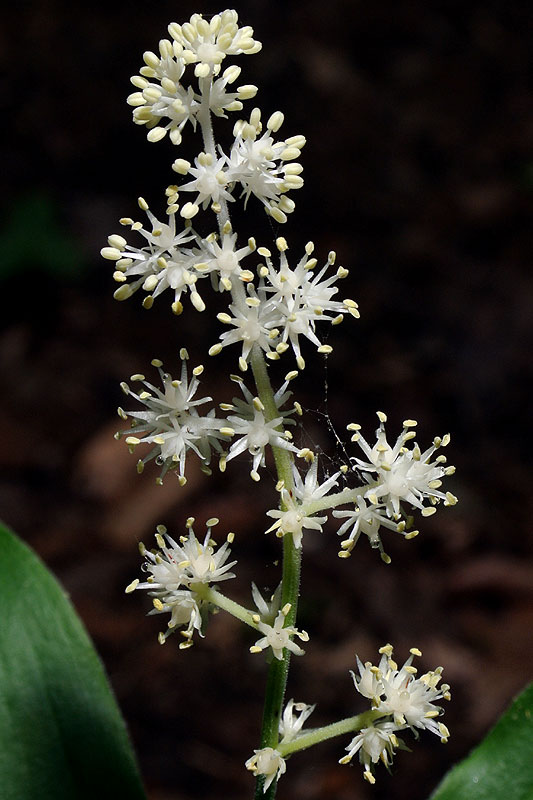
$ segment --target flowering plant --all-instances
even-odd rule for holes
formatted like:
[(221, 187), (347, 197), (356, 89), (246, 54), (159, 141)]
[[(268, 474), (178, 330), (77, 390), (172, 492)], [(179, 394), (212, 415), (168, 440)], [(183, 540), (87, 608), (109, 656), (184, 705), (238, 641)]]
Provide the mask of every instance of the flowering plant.
[[(196, 13), (184, 24), (171, 23), (156, 53), (148, 50), (129, 99), (135, 124), (146, 127), (149, 143), (167, 139), (176, 148), (187, 134), (199, 133), (202, 142), (193, 161), (173, 157), (171, 167), (179, 182), (165, 187), (165, 212), (158, 219), (144, 198), (138, 199), (142, 222), (126, 216), (119, 221), (128, 234), (112, 233), (101, 253), (114, 266), (115, 298), (123, 302), (141, 289), (146, 310), (168, 289), (172, 313), (206, 313), (215, 294), (228, 305), (216, 318), (225, 328), (207, 353), (210, 358), (228, 351), (240, 373), (228, 375), (228, 400), (217, 407), (203, 390), (204, 364), (190, 365), (189, 349), (181, 345), (178, 364), (166, 372), (160, 359), (151, 360), (155, 378), (138, 372), (120, 385), (128, 401), (117, 413), (128, 426), (117, 433), (131, 451), (141, 450), (137, 471), (153, 459), (160, 469), (157, 481), (186, 485), (189, 460), (198, 459), (204, 474), (235, 469), (238, 457), (247, 462), (251, 481), (258, 482), (273, 460), (276, 473), (272, 506), (262, 527), (280, 540), (282, 560), (280, 585), (266, 598), (252, 582), (250, 607), (235, 602), (219, 585), (235, 577), (234, 533), (215, 538), (219, 519), (209, 518), (203, 535), (190, 516), (181, 537), (158, 525), (153, 549), (140, 545), (143, 577), (132, 580), (125, 592), (147, 591), (153, 606), (149, 613), (163, 620), (159, 641), (187, 650), (207, 634), (212, 612), (225, 611), (251, 630), (248, 650), (266, 663), (266, 690), (261, 734), (245, 766), (256, 778), (255, 799), (275, 797), (278, 783), (295, 753), (337, 736), (347, 737), (338, 764), (347, 765), (357, 755), (366, 782), (375, 784), (379, 761), (389, 770), (397, 751), (427, 730), (445, 744), (450, 734), (442, 719), (442, 701), (451, 699), (441, 666), (420, 675), (413, 662), (423, 654), (414, 646), (401, 667), (394, 658), (392, 644), (381, 646), (377, 664), (357, 658), (351, 676), (355, 692), (365, 700), (362, 712), (316, 728), (304, 727), (316, 706), (286, 697), (291, 655), (301, 657), (310, 635), (298, 625), (298, 604), (302, 556), (309, 538), (334, 526), (341, 539), (338, 557), (349, 560), (362, 534), (387, 566), (392, 561), (385, 550), (386, 537), (398, 533), (407, 541), (418, 535), (413, 516), (427, 517), (458, 501), (442, 483), (455, 472), (443, 452), (451, 440), (447, 433), (423, 447), (416, 442), (416, 420), (406, 419), (397, 437), (388, 438), (386, 414), (379, 410), (375, 438), (364, 437), (359, 423), (346, 424), (353, 448), (330, 474), (316, 451), (300, 445), (294, 432), (304, 411), (292, 394), (312, 344), (321, 357), (333, 352), (323, 329), (360, 316), (357, 303), (349, 298), (339, 299), (339, 285), (349, 274), (332, 252), (317, 258), (312, 241), (293, 259), (286, 237), (278, 234), (270, 248), (232, 227), (230, 204), (259, 202), (275, 225), (285, 226), (296, 205), (292, 195), (303, 186), (300, 156), (306, 140), (301, 134), (280, 138), (284, 115), (276, 110), (265, 121), (258, 106), (234, 122), (231, 145), (224, 150), (214, 139), (213, 117), (222, 124), (257, 95), (257, 86), (237, 85), (242, 68), (225, 60), (261, 51), (250, 26), (240, 27), (236, 11), (226, 10), (208, 19)], [(24, 629), (37, 644), (29, 659), (12, 657), (21, 653), (19, 627), (9, 624), (3, 685), (9, 713), (32, 682), (41, 687), (39, 707), (47, 737), (29, 734), (23, 747), (3, 748), (0, 771), (8, 797), (144, 796), (133, 755), (98, 663), (61, 590), (6, 529), (1, 528), (0, 539), (9, 567), (1, 584), (9, 609), (15, 607), (12, 563), (17, 563), (32, 606)], [(438, 800), (465, 799), (480, 781), (475, 760), (456, 774), (468, 793), (462, 795), (453, 776), (435, 796)], [(514, 707), (512, 720), (517, 732), (504, 752), (514, 751), (514, 742), (526, 739), (533, 701), (530, 690)], [(49, 645), (47, 621), (52, 619), (61, 647)], [(491, 779), (481, 798), (494, 796), (492, 787), (505, 784)], [(65, 758), (42, 753), (53, 738), (50, 754), (65, 749)], [(112, 773), (103, 780), (102, 764), (113, 765)], [(1, 721), (0, 732), (13, 724)], [(43, 765), (37, 777), (33, 764)]]
[[(212, 117), (227, 120), (257, 94), (257, 86), (233, 86), (241, 74), (240, 66), (225, 64), (234, 56), (257, 54), (261, 48), (250, 27), (240, 27), (236, 11), (227, 10), (208, 19), (195, 13), (187, 23), (168, 25), (169, 39), (160, 40), (158, 52), (146, 52), (140, 74), (131, 78), (136, 91), (128, 97), (135, 123), (145, 126), (150, 143), (169, 137), (174, 147), (180, 144), (187, 129), (201, 133), (201, 148), (193, 162), (177, 156), (171, 164), (181, 183), (166, 187), (166, 214), (158, 220), (142, 197), (138, 202), (149, 223), (123, 218), (120, 224), (143, 238), (141, 242), (113, 233), (101, 255), (114, 263), (117, 300), (125, 300), (142, 288), (146, 309), (168, 288), (173, 312), (181, 315), (188, 300), (196, 312), (208, 313), (209, 290), (227, 298), (227, 310), (216, 315), (226, 329), (208, 351), (211, 357), (231, 348), (241, 375), (231, 377), (242, 394), (216, 409), (200, 389), (204, 365), (188, 368), (189, 353), (182, 347), (179, 379), (164, 371), (158, 358), (151, 363), (159, 372), (159, 386), (138, 373), (130, 379), (140, 390), (121, 385), (131, 406), (118, 412), (132, 426), (118, 433), (132, 451), (149, 444), (138, 464), (139, 472), (151, 458), (161, 466), (160, 482), (175, 473), (181, 486), (187, 481), (187, 459), (197, 457), (208, 475), (215, 460), (221, 470), (233, 469), (233, 458), (248, 453), (251, 480), (259, 481), (272, 452), (277, 474), (278, 505), (266, 513), (273, 522), (266, 527), (283, 541), (282, 581), (269, 603), (252, 587), (256, 611), (237, 604), (216, 586), (234, 575), (235, 560), (229, 561), (232, 532), (220, 548), (211, 536), (218, 519), (209, 519), (203, 544), (193, 531), (194, 518), (187, 521), (187, 534), (176, 541), (160, 526), (155, 551), (142, 546), (144, 580), (135, 579), (125, 591), (146, 590), (152, 596), (153, 614), (166, 616), (166, 628), (158, 635), (162, 644), (178, 631), (182, 650), (206, 633), (210, 611), (222, 608), (256, 632), (251, 653), (266, 653), (269, 665), (261, 741), (245, 765), (257, 778), (256, 796), (273, 796), (289, 755), (335, 735), (353, 734), (341, 764), (358, 754), (365, 778), (373, 784), (376, 763), (391, 764), (394, 752), (404, 744), (398, 733), (428, 730), (445, 742), (449, 736), (438, 701), (450, 698), (448, 685), (440, 685), (441, 667), (418, 678), (412, 659), (421, 654), (415, 647), (401, 669), (393, 659), (391, 645), (383, 646), (378, 666), (357, 661), (359, 676), (353, 675), (355, 690), (369, 702), (368, 711), (315, 730), (302, 729), (314, 706), (284, 700), (291, 654), (302, 657), (309, 634), (297, 627), (299, 576), (306, 536), (339, 519), (340, 558), (347, 559), (363, 533), (388, 564), (381, 533), (392, 530), (408, 540), (416, 536), (411, 510), (426, 516), (457, 501), (441, 484), (454, 470), (441, 452), (451, 437), (436, 437), (427, 449), (415, 442), (416, 422), (408, 419), (396, 440), (389, 443), (384, 412), (379, 412), (375, 443), (364, 438), (359, 424), (347, 424), (355, 450), (333, 474), (326, 474), (317, 453), (296, 443), (290, 428), (303, 413), (299, 402), (288, 405), (300, 371), (305, 368), (308, 342), (326, 356), (333, 350), (322, 334), (325, 326), (360, 317), (357, 302), (339, 298), (339, 285), (349, 272), (336, 264), (335, 251), (320, 260), (311, 241), (295, 260), (284, 235), (275, 238), (275, 247), (257, 246), (255, 238), (234, 231), (230, 217), (231, 204), (256, 198), (276, 224), (285, 226), (296, 205), (292, 196), (303, 184), (300, 156), (306, 140), (302, 134), (279, 138), (285, 115), (275, 110), (264, 123), (258, 106), (233, 124), (233, 144), (226, 150), (216, 143)], [(289, 371), (280, 379), (277, 361), (287, 360)]]

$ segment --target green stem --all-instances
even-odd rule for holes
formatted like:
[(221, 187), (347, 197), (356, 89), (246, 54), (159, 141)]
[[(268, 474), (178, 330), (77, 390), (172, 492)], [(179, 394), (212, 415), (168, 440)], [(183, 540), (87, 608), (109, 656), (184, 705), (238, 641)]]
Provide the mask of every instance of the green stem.
[(193, 584), (190, 588), (202, 599), (229, 613), (252, 628), (258, 631), (258, 624), (254, 620), (254, 613), (250, 611), (238, 603), (225, 596), (218, 591), (204, 584)]
[(352, 717), (347, 718), (323, 727), (312, 730), (298, 736), (295, 740), (279, 744), (277, 748), (281, 755), (285, 757), (297, 752), (334, 737), (348, 733), (357, 732), (370, 725), (376, 720), (387, 715), (382, 712), (374, 710), (371, 710)]
[(328, 509), (335, 508), (340, 505), (351, 503), (357, 503), (357, 500), (368, 490), (369, 486), (362, 486), (364, 487), (348, 488), (336, 493), (327, 495), (324, 497), (303, 505), (301, 511), (304, 515), (309, 516)]
[[(287, 680), (291, 653), (285, 648), (282, 660), (273, 658), (270, 665), (267, 680), (260, 747), (277, 746), (279, 735), (279, 723)], [(290, 604), (290, 610), (286, 617), (286, 626), (293, 626), (296, 620), (299, 589), (301, 560), (301, 550), (294, 547), (292, 536), (285, 536), (283, 540), (282, 597), (281, 605)], [(251, 355), (251, 364), (258, 395), (265, 409), (265, 418), (269, 421), (279, 416), (264, 356), (260, 348), (255, 345)], [(203, 137), (205, 151), (217, 158), (209, 104), (212, 77), (200, 79), (200, 88), (202, 97), (201, 108), (198, 115)], [(293, 457), (287, 450), (273, 446), (272, 448), (278, 478), (289, 492), (293, 487), (292, 465)], [(276, 780), (272, 783), (265, 795), (262, 790), (264, 782), (263, 777), (258, 777), (255, 796), (264, 800), (275, 800)], [(223, 198), (220, 202), (221, 210), (217, 216), (221, 237), (225, 223), (229, 221), (229, 210)], [(240, 281), (235, 281), (232, 290), (233, 301), (243, 302), (244, 288)], [(232, 613), (239, 610), (235, 608), (231, 611), (229, 607), (230, 601), (224, 598), (225, 609)], [(221, 595), (217, 604), (222, 602)]]
[[(268, 672), (262, 723), (261, 747), (277, 747), (279, 736), (279, 725), (290, 664), (290, 652), (285, 648), (282, 660), (272, 659)], [(283, 538), (282, 598), (281, 605), (290, 604), (290, 610), (286, 618), (286, 626), (295, 625), (297, 614), (301, 565), (301, 548), (297, 549), (294, 545), (293, 539), (290, 535)], [(259, 347), (253, 347), (251, 359), (251, 364), (259, 398), (265, 409), (265, 415), (268, 421), (279, 415), (263, 354)], [(293, 489), (293, 478), (292, 471), (293, 457), (287, 450), (277, 447), (272, 447), (278, 479), (283, 481), (286, 490)], [(265, 800), (275, 800), (277, 780), (273, 782), (265, 794), (263, 792), (264, 778), (259, 776), (256, 785), (255, 798)]]

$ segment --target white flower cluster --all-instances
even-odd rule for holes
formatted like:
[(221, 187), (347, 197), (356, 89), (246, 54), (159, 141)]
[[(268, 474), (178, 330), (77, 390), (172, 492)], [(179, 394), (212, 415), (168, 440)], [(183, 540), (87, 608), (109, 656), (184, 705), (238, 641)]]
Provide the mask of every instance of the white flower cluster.
[(285, 351), (292, 347), (299, 370), (306, 366), (301, 352), (300, 337), (307, 338), (317, 347), (318, 352), (328, 354), (332, 349), (330, 345), (322, 344), (316, 333), (317, 323), (326, 321), (336, 326), (347, 313), (357, 318), (359, 314), (356, 303), (348, 298), (340, 301), (331, 299), (339, 289), (333, 284), (348, 275), (348, 270), (339, 266), (334, 274), (324, 278), (326, 271), (334, 265), (336, 256), (334, 252), (330, 253), (326, 264), (314, 275), (317, 259), (313, 257), (314, 245), (311, 241), (305, 246), (305, 253), (294, 268), (290, 268), (286, 254), (288, 247), (286, 240), (282, 236), (275, 241), (280, 255), (279, 270), (274, 267), (269, 250), (260, 246), (257, 251), (266, 261), (258, 267), (259, 279), (257, 286), (250, 281), (247, 285), (247, 296), (237, 297), (229, 308), (230, 313), (219, 314), (218, 319), (232, 328), (221, 335), (221, 342), (211, 348), (210, 354), (217, 355), (226, 345), (243, 344), (239, 365), (242, 370), (246, 370), (253, 346), (260, 348), (269, 360), (278, 360)]
[[(253, 29), (247, 26), (239, 29), (237, 11), (227, 10), (207, 21), (199, 14), (194, 14), (188, 22), (182, 25), (173, 22), (167, 27), (172, 40), (164, 39), (159, 42), (159, 56), (151, 51), (145, 52), (143, 57), (145, 64), (131, 82), (139, 90), (128, 97), (128, 103), (134, 107), (133, 117), (135, 124), (147, 126), (149, 141), (159, 141), (168, 133), (174, 145), (181, 142), (181, 131), (188, 121), (196, 128), (197, 116), (202, 106), (202, 98), (190, 85), (187, 89), (180, 83), (187, 65), (195, 64), (194, 74), (200, 80), (220, 74), (222, 61), (229, 55), (253, 54), (259, 52), (261, 44), (253, 39)], [(238, 111), (242, 109), (242, 100), (254, 97), (257, 91), (256, 86), (241, 86), (234, 92), (227, 93), (226, 87), (234, 83), (240, 75), (240, 68), (231, 65), (214, 84), (209, 104), (210, 110), (217, 115), (224, 115), (224, 111)]]
[(439, 736), (442, 742), (446, 743), (450, 735), (447, 727), (436, 719), (444, 711), (435, 703), (441, 699), (450, 700), (450, 687), (446, 684), (439, 685), (442, 673), (441, 666), (417, 678), (417, 670), (412, 665), (413, 657), (422, 655), (418, 649), (412, 647), (410, 656), (400, 669), (392, 657), (393, 651), (392, 645), (386, 645), (378, 650), (382, 656), (377, 667), (368, 662), (363, 665), (357, 657), (359, 675), (351, 672), (356, 690), (363, 696), (371, 701), (374, 710), (383, 714), (381, 718), (359, 732), (345, 749), (349, 752), (339, 762), (347, 765), (357, 752), (364, 767), (364, 776), (370, 783), (374, 783), (374, 766), (380, 759), (387, 767), (391, 764), (394, 751), (403, 745), (395, 733), (410, 728), (417, 738), (420, 730), (427, 730)]
[(148, 244), (138, 247), (129, 244), (123, 236), (115, 233), (108, 237), (108, 246), (102, 248), (101, 253), (104, 258), (114, 262), (115, 270), (113, 277), (120, 285), (114, 294), (116, 300), (128, 300), (140, 287), (147, 293), (143, 301), (144, 308), (151, 308), (155, 299), (167, 289), (171, 290), (173, 312), (178, 315), (183, 311), (182, 296), (189, 294), (191, 303), (197, 311), (205, 310), (205, 303), (198, 290), (198, 282), (210, 275), (215, 289), (232, 290), (232, 279), (237, 278), (244, 282), (252, 280), (253, 274), (241, 266), (241, 261), (256, 249), (255, 239), (250, 238), (246, 246), (236, 249), (237, 236), (233, 233), (229, 221), (224, 227), (220, 244), (216, 234), (212, 233), (204, 238), (200, 237), (187, 222), (180, 233), (176, 234), (176, 207), (168, 206), (168, 222), (161, 222), (153, 215), (144, 199), (139, 197), (139, 206), (146, 214), (151, 224), (151, 231), (129, 218), (121, 218), (120, 223), (143, 236)]
[[(436, 701), (450, 699), (450, 687), (444, 683), (439, 688), (442, 672), (441, 666), (417, 678), (417, 670), (412, 664), (414, 656), (422, 656), (418, 648), (412, 648), (409, 657), (400, 669), (392, 657), (393, 649), (389, 643), (378, 650), (382, 657), (377, 667), (368, 662), (363, 665), (357, 656), (359, 675), (351, 673), (356, 690), (371, 702), (374, 721), (360, 729), (346, 748), (347, 754), (338, 761), (345, 766), (358, 752), (360, 762), (363, 766), (365, 780), (375, 784), (374, 769), (379, 760), (388, 768), (391, 764), (395, 750), (399, 748), (407, 749), (401, 739), (396, 736), (397, 732), (410, 729), (418, 739), (419, 730), (427, 730), (437, 735), (443, 743), (447, 742), (450, 734), (446, 726), (436, 719), (444, 712)], [(264, 791), (287, 770), (284, 756), (299, 749), (298, 742), (307, 732), (302, 731), (302, 727), (316, 706), (303, 703), (296, 703), (291, 699), (284, 710), (279, 725), (279, 749), (267, 748), (254, 751), (254, 755), (246, 763), (246, 767), (258, 775), (264, 776)], [(313, 742), (301, 742), (301, 748), (310, 746)], [(328, 738), (326, 728), (324, 738)]]
[[(194, 130), (211, 113), (219, 117), (226, 117), (226, 112), (242, 111), (244, 100), (255, 98), (257, 87), (249, 84), (239, 86), (235, 91), (227, 91), (239, 78), (242, 69), (234, 65), (227, 67), (219, 78), (222, 61), (228, 56), (257, 53), (262, 46), (254, 38), (251, 27), (238, 28), (237, 12), (228, 10), (206, 21), (199, 13), (192, 16), (190, 22), (180, 25), (171, 22), (168, 29), (172, 40), (164, 39), (159, 42), (159, 54), (149, 51), (144, 54), (144, 67), (131, 80), (137, 90), (128, 97), (128, 102), (133, 108), (134, 123), (147, 126), (149, 142), (161, 141), (167, 134), (175, 145), (181, 144), (183, 127), (189, 122)], [(263, 203), (266, 211), (278, 222), (285, 222), (288, 214), (294, 210), (294, 203), (286, 194), (303, 186), (302, 166), (296, 162), (306, 139), (299, 134), (279, 141), (274, 138), (285, 119), (279, 110), (269, 117), (264, 133), (260, 108), (254, 108), (248, 120), (239, 120), (234, 127), (234, 141), (227, 156), (221, 148), (200, 153), (193, 164), (179, 157), (172, 166), (179, 175), (188, 175), (190, 180), (179, 188), (183, 191), (197, 193), (195, 201), (186, 203), (180, 213), (187, 220), (209, 205), (218, 213), (222, 202), (232, 201), (235, 187), (240, 186), (246, 201), (252, 193)], [(194, 74), (198, 80), (198, 90), (181, 82), (188, 64), (195, 64)]]
[(178, 626), (187, 626), (181, 633), (185, 640), (179, 646), (183, 649), (192, 646), (192, 637), (195, 629), (202, 636), (202, 629), (207, 610), (206, 605), (202, 599), (200, 588), (214, 582), (220, 582), (235, 577), (234, 573), (228, 571), (238, 562), (234, 561), (226, 563), (230, 553), (229, 544), (233, 539), (233, 535), (229, 533), (227, 542), (217, 549), (216, 544), (211, 537), (211, 530), (219, 521), (215, 518), (207, 520), (207, 531), (203, 544), (196, 538), (193, 528), (194, 518), (188, 518), (187, 523), (188, 535), (180, 538), (180, 543), (176, 542), (166, 531), (163, 525), (157, 527), (156, 539), (159, 549), (154, 551), (148, 551), (142, 543), (140, 547), (141, 555), (147, 559), (141, 568), (149, 576), (143, 583), (136, 579), (126, 589), (127, 594), (137, 589), (146, 589), (153, 598), (154, 607), (150, 614), (170, 613), (167, 630), (159, 635), (159, 643), (164, 643), (166, 639)]
[(372, 547), (378, 548), (386, 562), (390, 560), (383, 551), (379, 531), (382, 526), (401, 533), (407, 538), (414, 538), (419, 532), (410, 528), (411, 519), (404, 511), (402, 505), (406, 503), (419, 510), (424, 517), (434, 514), (438, 503), (442, 501), (445, 506), (454, 505), (458, 500), (451, 492), (441, 492), (442, 478), (454, 474), (454, 466), (446, 466), (446, 457), (441, 453), (432, 461), (435, 452), (449, 443), (450, 435), (434, 438), (432, 446), (422, 452), (417, 443), (407, 446), (415, 436), (416, 420), (406, 420), (401, 433), (392, 447), (389, 443), (385, 431), (386, 414), (378, 412), (380, 424), (376, 432), (376, 443), (371, 447), (361, 434), (359, 425), (352, 423), (347, 428), (353, 432), (352, 441), (358, 443), (368, 460), (353, 458), (353, 469), (362, 473), (367, 483), (363, 486), (353, 509), (333, 511), (333, 516), (345, 520), (338, 531), (340, 536), (349, 531), (349, 536), (342, 544), (342, 556), (348, 556), (362, 533), (367, 534)]
[[(211, 586), (234, 577), (229, 547), (234, 534), (219, 548), (210, 536), (217, 519), (209, 519), (203, 543), (195, 537), (192, 517), (187, 522), (187, 534), (176, 541), (159, 525), (154, 551), (141, 546), (146, 581), (134, 580), (125, 591), (147, 590), (154, 600), (152, 614), (170, 614), (167, 629), (158, 636), (161, 643), (178, 628), (183, 638), (180, 648), (191, 647), (195, 630), (202, 637), (210, 608), (224, 609), (260, 635), (250, 649), (251, 653), (265, 652), (273, 663), (305, 652), (298, 642), (308, 642), (309, 635), (296, 627), (297, 565), (305, 531), (322, 531), (332, 508), (342, 537), (340, 557), (349, 557), (362, 532), (387, 563), (379, 532), (385, 527), (412, 539), (416, 534), (407, 507), (418, 509), (424, 517), (434, 513), (438, 504), (455, 505), (455, 496), (442, 490), (442, 479), (455, 471), (439, 451), (451, 437), (437, 437), (424, 452), (414, 440), (416, 422), (407, 419), (395, 444), (389, 444), (382, 411), (374, 445), (367, 442), (354, 422), (347, 426), (363, 453), (330, 475), (319, 476), (319, 460), (309, 448), (298, 449), (290, 432), (303, 408), (296, 402), (289, 406), (289, 384), (299, 373), (293, 368), (277, 391), (272, 388), (266, 365), (291, 352), (299, 371), (305, 368), (304, 339), (326, 356), (332, 349), (320, 323), (337, 326), (348, 315), (359, 318), (357, 302), (339, 295), (338, 282), (349, 275), (332, 250), (320, 265), (311, 242), (306, 243), (302, 256), (292, 260), (285, 237), (275, 239), (276, 255), (250, 237), (244, 242), (232, 229), (227, 207), (241, 198), (245, 207), (253, 194), (276, 223), (285, 223), (296, 205), (289, 194), (303, 186), (301, 158), (304, 136), (279, 137), (285, 117), (279, 110), (264, 118), (259, 107), (233, 123), (233, 134), (224, 150), (215, 142), (212, 119), (243, 110), (244, 101), (254, 98), (258, 87), (240, 83), (241, 67), (223, 64), (227, 57), (257, 53), (261, 47), (249, 26), (239, 27), (237, 11), (226, 10), (207, 19), (196, 13), (185, 24), (170, 23), (168, 39), (160, 40), (158, 53), (146, 52), (140, 74), (131, 78), (136, 91), (128, 97), (136, 125), (146, 126), (148, 141), (169, 140), (179, 146), (185, 127), (202, 132), (202, 148), (191, 161), (174, 157), (172, 171), (180, 185), (168, 185), (165, 191), (166, 214), (159, 220), (142, 197), (137, 201), (147, 220), (120, 219), (121, 226), (140, 238), (112, 234), (100, 254), (114, 265), (115, 298), (123, 301), (142, 289), (145, 309), (168, 289), (173, 313), (181, 314), (187, 301), (200, 313), (207, 309), (205, 285), (227, 297), (227, 308), (216, 316), (226, 328), (209, 350), (211, 357), (236, 344), (240, 373), (252, 372), (256, 390), (250, 390), (240, 376), (230, 376), (242, 394), (216, 409), (211, 396), (198, 397), (203, 365), (188, 369), (188, 351), (180, 350), (181, 372), (177, 379), (165, 371), (159, 358), (152, 361), (161, 381), (155, 386), (142, 373), (121, 384), (124, 393), (138, 403), (137, 409), (118, 411), (131, 428), (120, 432), (132, 452), (140, 448), (139, 473), (152, 458), (162, 468), (158, 482), (171, 470), (184, 485), (187, 455), (192, 451), (207, 475), (213, 459), (224, 472), (228, 463), (244, 453), (249, 457), (251, 479), (259, 480), (270, 450), (275, 458), (278, 477), (279, 508), (268, 510), (269, 530), (286, 539), (284, 579), (268, 603), (253, 583), (251, 588), (256, 611), (243, 607)], [(306, 733), (302, 728), (315, 707), (290, 700), (281, 715), (277, 745), (256, 750), (245, 766), (261, 779), (264, 792), (286, 771), (286, 756), (332, 735), (357, 731), (340, 763), (347, 764), (357, 752), (367, 780), (374, 783), (374, 765), (380, 760), (388, 766), (401, 743), (397, 732), (428, 730), (446, 742), (449, 730), (436, 718), (443, 712), (437, 701), (450, 698), (448, 685), (439, 686), (441, 667), (418, 678), (412, 664), (416, 649), (399, 669), (387, 644), (377, 667), (357, 659), (358, 675), (352, 673), (355, 689), (372, 703), (370, 712)], [(203, 235), (196, 223), (200, 211), (215, 213), (218, 231)], [(293, 463), (296, 455), (306, 463), (304, 468)]]
[[(281, 429), (281, 424), (294, 425), (294, 420), (286, 418), (292, 413), (302, 413), (299, 404), (295, 403), (293, 410), (280, 410), (292, 394), (287, 389), (289, 382), (298, 374), (294, 371), (287, 374), (285, 381), (273, 397), (280, 415), (268, 420), (262, 402), (250, 392), (238, 376), (232, 376), (243, 393), (244, 399), (234, 398), (232, 404), (222, 403), (221, 410), (229, 413), (226, 419), (216, 417), (214, 408), (200, 415), (198, 408), (212, 401), (211, 397), (194, 399), (200, 383), (199, 378), (203, 371), (203, 366), (194, 367), (190, 381), (187, 370), (188, 353), (183, 347), (180, 351), (182, 366), (180, 379), (174, 379), (162, 369), (163, 363), (156, 358), (151, 363), (158, 369), (162, 385), (162, 390), (148, 382), (143, 374), (132, 375), (130, 381), (141, 383), (144, 388), (140, 393), (135, 393), (125, 381), (121, 385), (123, 392), (143, 405), (146, 410), (130, 410), (118, 409), (119, 416), (125, 420), (131, 419), (132, 425), (129, 431), (117, 431), (116, 438), (126, 437), (125, 441), (132, 452), (140, 445), (150, 445), (151, 449), (137, 464), (138, 471), (142, 472), (146, 463), (153, 459), (162, 467), (159, 483), (169, 470), (176, 472), (181, 486), (186, 483), (185, 468), (188, 451), (192, 451), (200, 458), (202, 470), (208, 474), (213, 450), (219, 455), (219, 468), (225, 472), (227, 462), (246, 451), (252, 456), (251, 478), (260, 480), (258, 469), (266, 467), (265, 451), (268, 444), (300, 454), (290, 440), (291, 432)], [(233, 441), (227, 452), (223, 451), (223, 443)]]

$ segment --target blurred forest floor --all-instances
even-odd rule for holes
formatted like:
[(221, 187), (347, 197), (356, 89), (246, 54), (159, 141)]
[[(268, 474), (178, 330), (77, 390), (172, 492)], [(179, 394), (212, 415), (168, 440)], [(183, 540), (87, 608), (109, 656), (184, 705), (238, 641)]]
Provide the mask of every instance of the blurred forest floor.
[[(344, 425), (356, 419), (371, 437), (377, 408), (388, 412), (391, 437), (407, 416), (418, 420), (420, 445), (450, 430), (449, 460), (459, 467), (449, 486), (461, 503), (421, 522), (422, 535), (410, 543), (385, 533), (385, 548), (394, 561), (387, 568), (362, 540), (349, 562), (338, 561), (335, 528), (306, 535), (300, 623), (311, 635), (305, 659), (294, 659), (287, 696), (318, 705), (311, 721), (315, 726), (360, 711), (349, 674), (358, 655), (372, 661), (379, 646), (391, 640), (400, 663), (413, 645), (422, 649), (424, 670), (442, 664), (453, 695), (444, 718), (453, 735), (445, 748), (429, 734), (395, 759), (392, 777), (381, 771), (376, 787), (365, 785), (359, 770), (338, 766), (346, 741), (336, 741), (295, 757), (280, 785), (279, 798), (423, 800), (450, 764), (468, 751), (530, 677), (533, 658), (533, 559), (529, 389), (532, 341), (533, 101), (527, 82), (532, 14), (529, 2), (329, 2), (284, 3), (253, 0), (235, 6), (265, 46), (260, 55), (240, 60), (244, 81), (260, 85), (258, 100), (266, 116), (278, 108), (286, 112), (284, 136), (304, 132), (305, 189), (296, 194), (296, 211), (284, 230), (274, 229), (257, 205), (236, 229), (270, 247), (276, 235), (286, 235), (295, 255), (313, 237), (318, 255), (335, 248), (350, 273), (343, 290), (360, 303), (362, 318), (333, 329), (328, 363), (308, 349), (306, 373), (291, 387), (307, 412), (296, 440), (320, 448), (331, 473), (345, 457), (328, 428), (330, 424), (344, 440)], [(11, 134), (4, 151), (0, 277), (4, 302), (0, 340), (0, 516), (40, 553), (67, 589), (98, 647), (129, 725), (152, 800), (245, 800), (253, 791), (243, 763), (257, 744), (265, 673), (264, 660), (248, 653), (249, 637), (222, 613), (211, 620), (207, 637), (188, 652), (157, 644), (158, 621), (146, 617), (147, 597), (124, 596), (124, 588), (139, 572), (138, 540), (150, 543), (156, 523), (179, 535), (187, 517), (219, 517), (224, 531), (235, 530), (238, 577), (227, 591), (249, 605), (251, 581), (274, 590), (279, 577), (277, 539), (264, 536), (264, 512), (275, 503), (271, 473), (251, 487), (246, 458), (207, 480), (190, 460), (188, 485), (181, 490), (170, 475), (159, 488), (150, 469), (139, 477), (124, 444), (114, 440), (121, 382), (159, 356), (172, 373), (181, 345), (207, 364), (203, 385), (218, 403), (233, 397), (225, 372), (236, 369), (231, 353), (209, 361), (206, 352), (218, 335), (217, 322), (190, 309), (173, 319), (165, 295), (146, 313), (137, 297), (121, 305), (112, 300), (111, 269), (98, 255), (121, 215), (135, 215), (138, 194), (160, 209), (175, 152), (169, 143), (147, 144), (142, 130), (133, 126), (124, 101), (145, 49), (156, 49), (169, 21), (221, 10), (211, 2), (91, 4), (79, 7), (55, 0), (21, 3), (4, 13), (1, 46), (9, 69), (1, 85)], [(189, 134), (183, 152), (194, 154), (199, 141)], [(278, 374), (293, 368), (289, 358)]]

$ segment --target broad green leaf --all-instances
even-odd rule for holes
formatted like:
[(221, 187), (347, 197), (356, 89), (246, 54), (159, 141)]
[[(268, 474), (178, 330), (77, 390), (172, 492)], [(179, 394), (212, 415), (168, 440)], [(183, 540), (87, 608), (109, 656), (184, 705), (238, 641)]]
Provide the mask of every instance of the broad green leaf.
[(139, 800), (145, 797), (126, 729), (98, 657), (82, 625), (64, 591), (34, 553), (6, 528), (0, 525), (0, 797), (4, 800)]
[(496, 725), (479, 745), (460, 763), (447, 774), (437, 789), (431, 796), (430, 800), (519, 800), (533, 800), (533, 684), (530, 684), (515, 700)]

